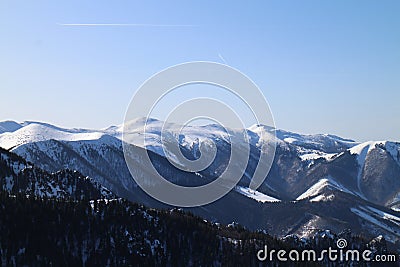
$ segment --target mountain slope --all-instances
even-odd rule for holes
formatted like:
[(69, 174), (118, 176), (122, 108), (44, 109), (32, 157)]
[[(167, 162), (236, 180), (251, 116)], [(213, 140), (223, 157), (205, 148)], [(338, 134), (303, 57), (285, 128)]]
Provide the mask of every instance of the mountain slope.
[(52, 173), (47, 172), (34, 166), (18, 156), (5, 150), (0, 147), (0, 188), (11, 194), (15, 194), (22, 193), (26, 195), (31, 195), (39, 197), (71, 199), (81, 200), (86, 199), (112, 198), (113, 194), (107, 189), (92, 179), (88, 177), (83, 176), (76, 171), (66, 170), (62, 170)]

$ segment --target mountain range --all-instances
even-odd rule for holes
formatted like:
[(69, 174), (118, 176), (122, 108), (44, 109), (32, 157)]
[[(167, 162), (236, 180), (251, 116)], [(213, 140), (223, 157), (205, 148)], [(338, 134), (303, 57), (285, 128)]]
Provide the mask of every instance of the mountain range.
[[(346, 229), (370, 238), (382, 235), (396, 250), (400, 248), (400, 143), (388, 141), (373, 141), (361, 143), (329, 134), (303, 135), (273, 128), (263, 125), (255, 125), (246, 129), (250, 142), (250, 154), (246, 171), (236, 187), (224, 197), (208, 205), (187, 209), (195, 214), (213, 222), (228, 223), (236, 222), (252, 230), (263, 230), (274, 236), (283, 237), (290, 235), (307, 238), (322, 230), (328, 230), (339, 233)], [(6, 121), (0, 123), (0, 147), (20, 157), (31, 167), (16, 167), (15, 171), (34, 172), (44, 171), (51, 175), (48, 181), (38, 184), (26, 181), (27, 192), (38, 194), (45, 191), (52, 196), (60, 197), (71, 191), (71, 184), (83, 189), (87, 183), (94, 184), (92, 198), (106, 197), (119, 197), (155, 208), (172, 208), (150, 197), (136, 185), (126, 165), (122, 147), (122, 125), (99, 130), (81, 129), (68, 129), (41, 122), (18, 122)], [(222, 173), (230, 157), (230, 141), (228, 131), (217, 125), (191, 126), (181, 129), (180, 125), (170, 125), (170, 135), (178, 140), (182, 153), (193, 160), (199, 156), (199, 147), (212, 141), (217, 146), (217, 156), (208, 168), (196, 173), (189, 173), (178, 169), (169, 162), (162, 147), (161, 132), (163, 121), (139, 119), (130, 122), (130, 128), (138, 133), (146, 122), (147, 142), (143, 147), (143, 137), (138, 134), (133, 151), (147, 151), (157, 170), (169, 180), (177, 184), (195, 186), (210, 182)], [(261, 186), (256, 191), (249, 188), (250, 179), (258, 163), (262, 142), (276, 142), (276, 153), (271, 170)], [(3, 174), (3, 188), (11, 192), (17, 180), (10, 174)], [(133, 175), (147, 175), (146, 167), (140, 168), (142, 159), (136, 158), (138, 168)], [(78, 194), (77, 199), (85, 198)]]
[[(327, 248), (337, 246), (336, 242), (341, 239), (348, 240), (352, 249), (372, 251), (372, 255), (395, 255), (382, 235), (369, 240), (348, 230), (336, 234), (328, 230), (320, 230), (306, 238), (299, 238), (295, 235), (289, 235), (282, 238), (273, 237), (264, 230), (250, 231), (235, 223), (224, 225), (217, 222), (211, 222), (179, 209), (152, 209), (117, 197), (94, 180), (82, 175), (78, 171), (62, 170), (55, 173), (49, 173), (33, 165), (14, 153), (0, 148), (0, 261), (3, 266), (107, 266), (111, 265), (120, 266), (259, 266), (260, 262), (256, 256), (263, 247), (302, 251), (312, 249), (318, 253)], [(317, 263), (309, 262), (309, 266), (344, 264), (339, 260), (333, 261), (325, 258)], [(281, 265), (280, 260), (270, 258), (266, 264)], [(397, 266), (393, 259), (385, 266)], [(355, 261), (351, 261), (346, 264), (360, 264)]]

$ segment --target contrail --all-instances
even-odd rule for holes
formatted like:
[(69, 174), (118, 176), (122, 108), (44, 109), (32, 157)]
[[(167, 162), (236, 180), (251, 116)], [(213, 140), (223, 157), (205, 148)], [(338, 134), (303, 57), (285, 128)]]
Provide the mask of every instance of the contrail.
[(224, 64), (228, 65), (226, 61), (220, 53), (218, 55), (221, 60), (222, 60)]
[(198, 25), (182, 24), (143, 24), (123, 23), (58, 23), (58, 25), (63, 26), (116, 26), (139, 27), (195, 27)]

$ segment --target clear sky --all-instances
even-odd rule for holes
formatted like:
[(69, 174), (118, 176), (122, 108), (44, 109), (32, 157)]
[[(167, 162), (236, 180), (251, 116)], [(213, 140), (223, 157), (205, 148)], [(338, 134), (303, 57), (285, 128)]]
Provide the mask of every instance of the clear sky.
[[(303, 133), (331, 133), (361, 141), (390, 139), (400, 141), (400, 1), (245, 1), (150, 1), (4, 1), (0, 2), (0, 120), (38, 120), (69, 127), (100, 128), (121, 123), (128, 104), (135, 90), (151, 75), (172, 65), (194, 60), (224, 62), (239, 69), (259, 85), (270, 104), (278, 128)], [(83, 23), (140, 24), (127, 26), (62, 26), (67, 23)]]

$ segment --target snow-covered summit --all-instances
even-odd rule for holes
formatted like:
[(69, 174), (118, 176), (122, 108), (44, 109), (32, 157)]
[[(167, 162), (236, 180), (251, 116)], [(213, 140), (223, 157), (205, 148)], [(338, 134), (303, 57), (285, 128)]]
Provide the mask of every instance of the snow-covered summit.
[(102, 135), (106, 134), (105, 132), (83, 129), (69, 129), (57, 127), (46, 123), (36, 122), (25, 122), (20, 124), (21, 126), (20, 128), (0, 134), (0, 147), (7, 149), (14, 148), (23, 144), (34, 142), (50, 140), (50, 139), (67, 141), (90, 140), (94, 140), (99, 139)]

